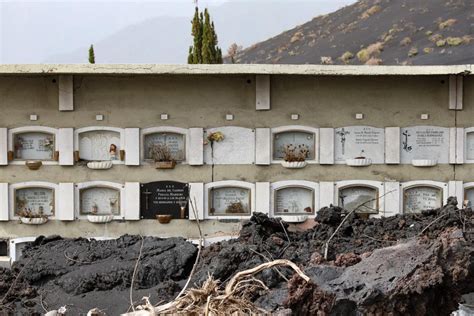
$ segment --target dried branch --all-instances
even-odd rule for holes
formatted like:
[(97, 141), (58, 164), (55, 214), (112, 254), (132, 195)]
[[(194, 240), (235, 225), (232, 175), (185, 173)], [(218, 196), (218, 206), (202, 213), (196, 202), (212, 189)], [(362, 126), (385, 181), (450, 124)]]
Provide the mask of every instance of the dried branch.
[(424, 232), (431, 226), (442, 218), (448, 215), (448, 213), (446, 213), (438, 217), (431, 222), (421, 231), (419, 235), (423, 235)]
[(345, 222), (350, 216), (352, 214), (367, 204), (372, 202), (376, 200), (378, 200), (386, 195), (391, 193), (395, 191), (396, 190), (392, 190), (390, 191), (385, 193), (381, 196), (367, 201), (361, 204), (347, 214), (333, 233), (326, 242), (324, 248), (324, 259), (327, 260), (328, 256), (329, 243), (334, 237)]
[(288, 260), (284, 259), (279, 259), (274, 261), (265, 263), (253, 268), (239, 272), (231, 279), (225, 288), (225, 294), (230, 295), (233, 291), (236, 284), (241, 278), (248, 275), (252, 275), (261, 271), (265, 269), (272, 268), (276, 266), (288, 266), (292, 268), (295, 272), (307, 282), (311, 279), (305, 274), (301, 270), (296, 264)]
[(135, 311), (133, 300), (133, 287), (135, 280), (136, 274), (138, 269), (138, 265), (140, 261), (142, 254), (143, 247), (144, 243), (144, 239), (143, 236), (140, 235), (141, 239), (141, 243), (139, 251), (139, 254), (135, 264), (134, 270), (132, 275), (132, 279), (131, 281), (129, 297), (130, 299), (130, 304), (132, 308), (133, 311)]

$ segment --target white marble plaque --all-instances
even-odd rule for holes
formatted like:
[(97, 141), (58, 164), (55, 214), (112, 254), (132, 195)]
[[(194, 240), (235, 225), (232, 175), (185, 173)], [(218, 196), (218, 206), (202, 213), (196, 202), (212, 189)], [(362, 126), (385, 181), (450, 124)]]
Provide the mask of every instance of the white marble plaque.
[(46, 133), (38, 132), (27, 132), (14, 135), (14, 153), (15, 159), (26, 160), (52, 160), (55, 149), (55, 142), (54, 135)]
[(438, 208), (442, 206), (442, 189), (438, 188), (426, 186), (419, 186), (410, 188), (404, 190), (404, 198), (403, 205), (405, 213), (418, 213), (423, 210), (432, 209)]
[(89, 214), (93, 213), (100, 214), (112, 214), (116, 215), (120, 214), (120, 192), (118, 189), (103, 187), (90, 187), (92, 188), (87, 188), (80, 191), (80, 214)]
[(414, 126), (416, 127), (402, 128), (401, 131), (401, 163), (406, 164), (411, 164), (413, 160), (425, 159), (430, 160), (437, 160), (438, 163), (449, 163), (449, 128), (426, 126)]
[(15, 214), (18, 215), (23, 211), (28, 211), (34, 214), (38, 214), (51, 215), (54, 213), (54, 196), (53, 189), (36, 187), (27, 188), (19, 189), (15, 190)]
[(354, 209), (359, 208), (356, 212), (359, 213), (365, 213), (378, 214), (378, 191), (377, 189), (364, 186), (354, 186), (343, 188), (339, 190), (339, 206), (349, 211), (353, 211)]
[(207, 129), (205, 135), (205, 140), (207, 140), (207, 135), (213, 132), (221, 132), (224, 136), (224, 140), (219, 142), (209, 143), (204, 146), (204, 156), (206, 164), (253, 164), (255, 161), (255, 134), (252, 129), (239, 127), (221, 127), (217, 128)]
[[(119, 160), (119, 154), (121, 141), (120, 140), (120, 133), (112, 131), (104, 131), (99, 130), (95, 131), (85, 132), (79, 135), (79, 148), (80, 158), (84, 160), (91, 161)], [(110, 148), (112, 144), (116, 146), (116, 155), (114, 156), (110, 154)]]
[(314, 191), (311, 189), (299, 187), (289, 187), (276, 190), (275, 195), (275, 214), (278, 215), (309, 214), (314, 213)]
[(351, 126), (335, 129), (335, 161), (339, 163), (345, 163), (347, 159), (353, 159), (359, 157), (363, 157), (371, 159), (374, 164), (384, 164), (384, 152), (385, 144), (384, 129), (367, 126)]
[(209, 211), (210, 215), (245, 215), (250, 214), (250, 189), (245, 188), (233, 187), (222, 187), (220, 188), (214, 188), (210, 190), (210, 207)]
[(284, 150), (286, 146), (291, 145), (295, 146), (304, 145), (309, 151), (309, 155), (305, 158), (308, 160), (315, 160), (315, 134), (311, 133), (299, 131), (284, 131), (286, 132), (277, 133), (273, 135), (273, 160), (279, 160), (283, 159), (284, 155)]
[(474, 132), (470, 132), (466, 134), (466, 159), (469, 160), (474, 160)]
[(160, 133), (156, 133), (145, 135), (144, 145), (144, 149), (145, 159), (153, 159), (152, 153), (154, 146), (160, 145), (162, 146), (166, 145), (169, 149), (175, 161), (181, 161), (185, 160), (185, 135), (176, 133), (158, 132)]

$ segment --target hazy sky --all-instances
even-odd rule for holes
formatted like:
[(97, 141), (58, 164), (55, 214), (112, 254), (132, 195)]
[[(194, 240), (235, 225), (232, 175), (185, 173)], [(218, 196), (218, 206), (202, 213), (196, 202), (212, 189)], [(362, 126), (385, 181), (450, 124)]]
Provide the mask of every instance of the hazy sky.
[[(40, 63), (52, 55), (65, 54), (79, 48), (99, 41), (129, 26), (157, 17), (192, 17), (194, 5), (194, 0), (143, 0), (137, 1), (103, 0), (99, 1), (87, 0), (31, 0), (27, 1), (19, 0), (0, 0), (0, 63)], [(291, 7), (292, 0), (199, 0), (199, 7), (216, 7), (228, 2), (248, 5), (250, 15), (252, 6), (255, 2), (272, 4), (276, 2), (287, 3)], [(356, 0), (307, 0), (313, 3), (321, 3), (321, 11), (333, 10)]]

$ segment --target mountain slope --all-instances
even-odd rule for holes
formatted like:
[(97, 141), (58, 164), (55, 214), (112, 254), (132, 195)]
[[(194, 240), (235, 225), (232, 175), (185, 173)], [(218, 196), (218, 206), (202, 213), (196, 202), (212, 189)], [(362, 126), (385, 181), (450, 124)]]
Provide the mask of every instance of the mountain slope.
[(321, 16), (272, 38), (254, 45), (240, 52), (236, 58), (236, 63), (316, 64), (386, 64), (390, 65), (403, 64), (451, 64), (474, 63), (474, 0), (363, 0), (327, 15)]
[[(256, 1), (252, 3), (237, 1), (230, 1), (218, 6), (210, 7), (210, 12), (215, 24), (219, 39), (219, 44), (225, 54), (230, 44), (235, 43), (246, 46), (278, 33), (297, 23), (301, 23), (318, 14), (331, 12), (345, 4), (353, 2), (353, 0), (324, 0), (319, 2), (303, 1), (294, 1), (290, 3), (283, 1)], [(97, 63), (186, 63), (189, 46), (192, 42), (190, 21), (194, 10), (191, 6), (188, 17), (180, 17), (160, 16), (126, 27), (99, 41), (89, 42), (94, 44)], [(44, 62), (51, 63), (76, 63), (87, 62), (87, 56), (88, 44), (64, 54), (56, 54), (45, 59)]]

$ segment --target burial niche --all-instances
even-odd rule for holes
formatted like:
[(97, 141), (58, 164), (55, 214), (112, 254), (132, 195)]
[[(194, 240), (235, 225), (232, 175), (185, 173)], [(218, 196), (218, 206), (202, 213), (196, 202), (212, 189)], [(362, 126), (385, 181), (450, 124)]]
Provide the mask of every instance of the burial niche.
[(155, 160), (157, 153), (160, 149), (167, 149), (175, 161), (182, 161), (186, 160), (185, 153), (185, 135), (183, 134), (167, 132), (158, 132), (154, 133), (148, 134), (144, 136), (144, 160)]
[(80, 190), (80, 215), (120, 215), (120, 190), (115, 188), (100, 186), (92, 187), (86, 188)]
[(439, 163), (444, 164), (449, 162), (449, 128), (430, 126), (413, 126), (415, 127), (401, 128), (401, 163), (406, 164), (414, 163), (412, 161), (433, 161), (434, 164)]
[(303, 187), (298, 187), (286, 187), (275, 190), (275, 207), (274, 211), (275, 215), (304, 215), (313, 214), (314, 210), (314, 190), (309, 188)]
[(367, 126), (351, 126), (349, 127), (339, 128), (335, 129), (335, 161), (338, 163), (346, 163), (347, 159), (370, 159), (372, 163), (380, 164), (384, 163), (384, 129)]
[(470, 188), (465, 188), (464, 193), (464, 207), (474, 208), (474, 187), (468, 187)]
[(273, 134), (273, 160), (282, 160), (285, 156), (285, 151), (292, 148), (303, 148), (307, 150), (306, 160), (314, 160), (316, 156), (315, 149), (315, 134), (313, 133), (301, 131), (286, 131), (282, 132)]
[(14, 159), (19, 160), (53, 160), (55, 148), (55, 139), (54, 135), (49, 133), (43, 132), (26, 132), (14, 134), (13, 140), (14, 154)]
[(109, 160), (116, 161), (120, 161), (120, 154), (121, 135), (119, 132), (107, 130), (92, 130), (94, 131), (83, 132), (79, 134), (79, 153), (80, 159), (88, 161), (105, 161)]
[(470, 160), (470, 161), (474, 162), (474, 131), (472, 131), (466, 133), (466, 160)]
[(185, 219), (189, 218), (189, 208), (188, 204), (189, 196), (189, 187), (187, 183), (176, 182), (172, 181), (159, 181), (145, 184), (141, 184), (140, 194), (141, 193), (140, 205), (141, 219), (156, 219), (158, 215), (171, 215), (173, 219)]
[(54, 215), (54, 190), (50, 188), (38, 187), (26, 187), (28, 188), (15, 189), (14, 194), (15, 206), (14, 208), (15, 216), (27, 217), (31, 217), (31, 215), (39, 215), (50, 216)]
[(349, 187), (340, 188), (338, 196), (339, 202), (339, 206), (343, 208), (348, 211), (354, 211), (357, 207), (357, 213), (368, 214), (378, 214), (379, 210), (378, 191), (377, 189), (372, 187), (366, 186), (349, 186)]
[(442, 206), (443, 196), (442, 189), (437, 187), (429, 186), (413, 186), (415, 187), (406, 188), (403, 193), (403, 207), (404, 213), (419, 213), (423, 210), (434, 209), (438, 208)]
[(225, 215), (229, 216), (236, 215), (250, 215), (251, 209), (251, 190), (247, 188), (226, 186), (227, 187), (223, 187), (211, 188), (209, 191), (209, 216), (216, 216)]

